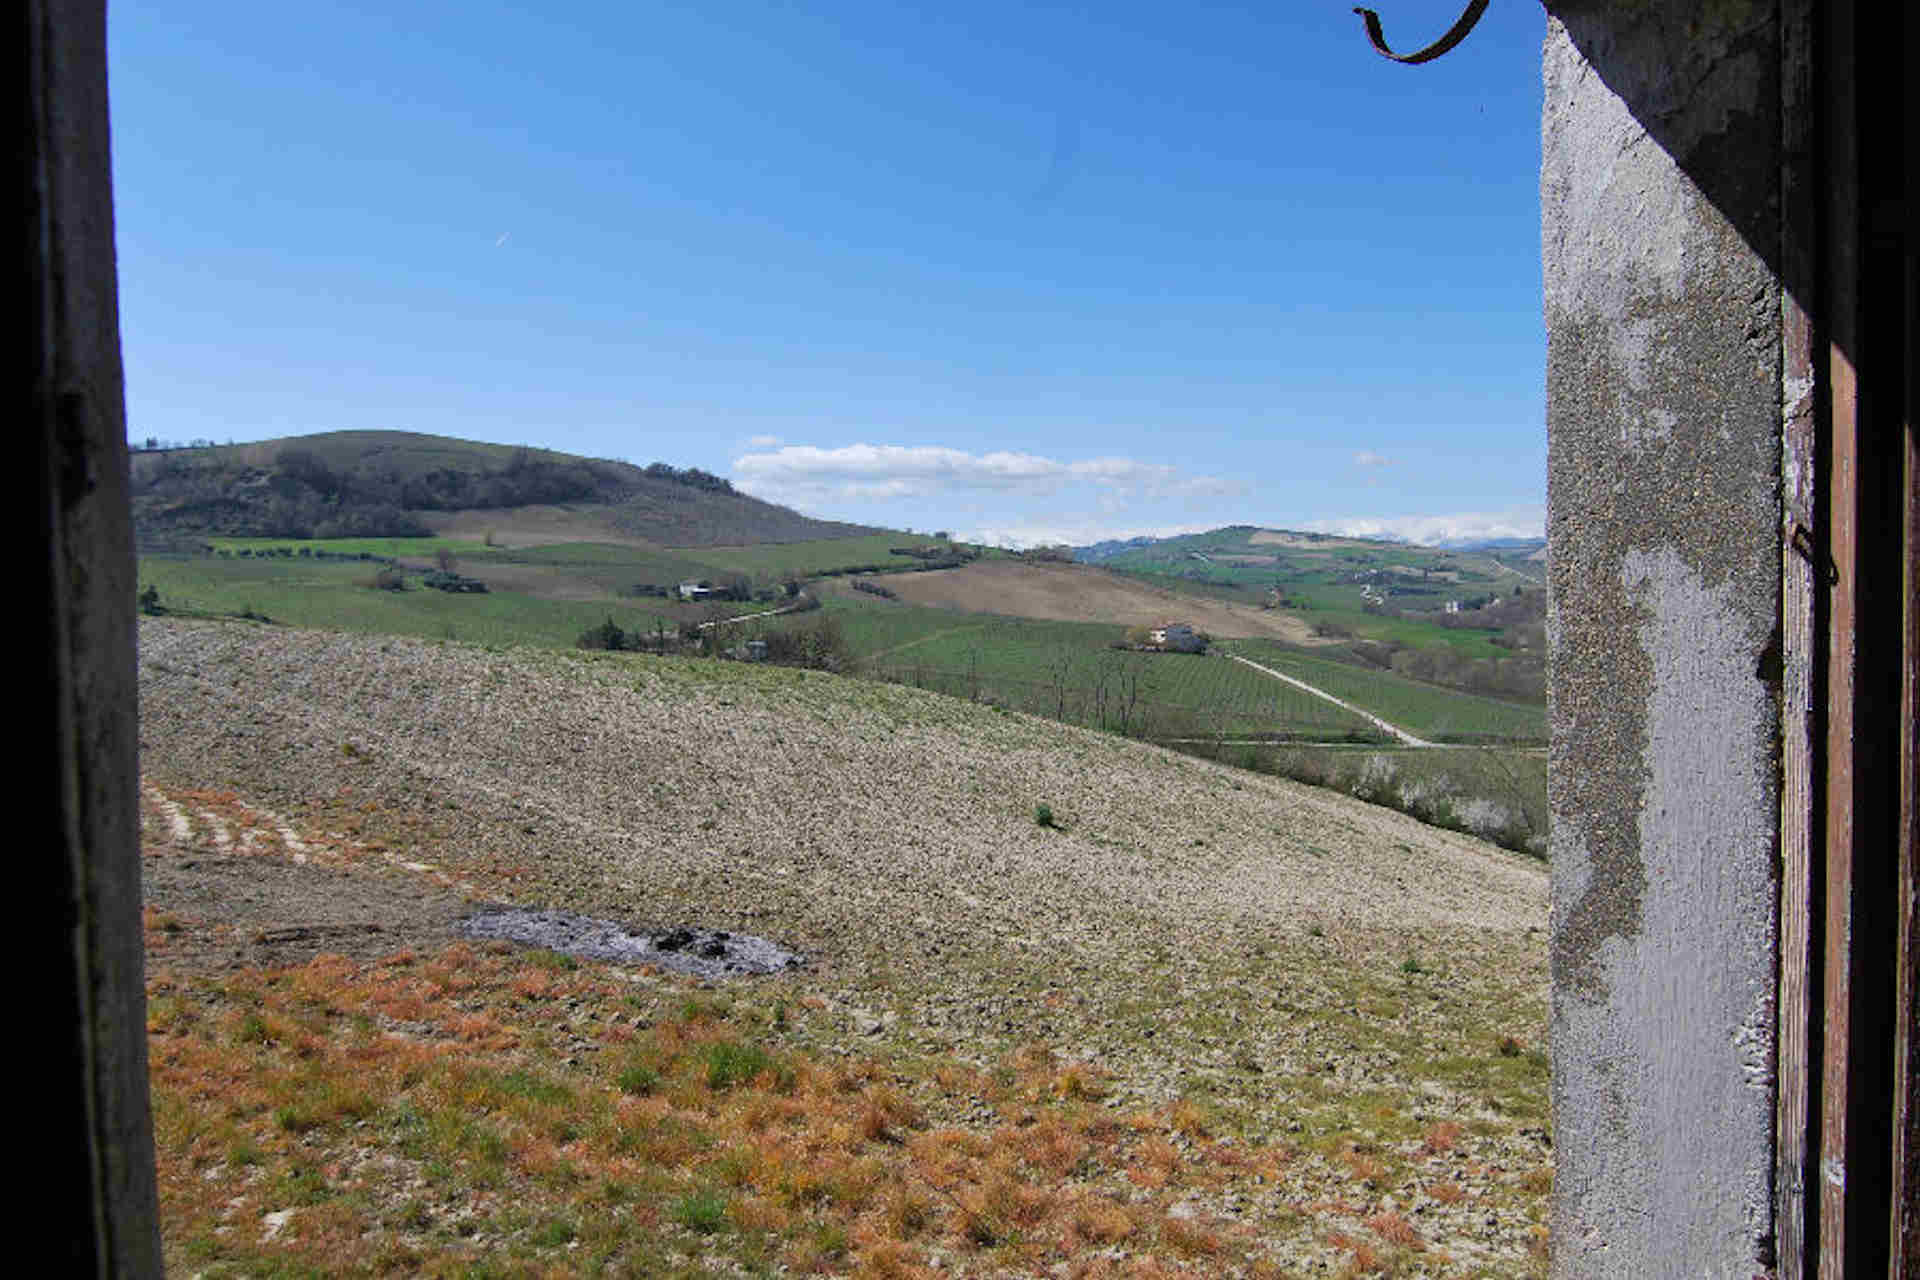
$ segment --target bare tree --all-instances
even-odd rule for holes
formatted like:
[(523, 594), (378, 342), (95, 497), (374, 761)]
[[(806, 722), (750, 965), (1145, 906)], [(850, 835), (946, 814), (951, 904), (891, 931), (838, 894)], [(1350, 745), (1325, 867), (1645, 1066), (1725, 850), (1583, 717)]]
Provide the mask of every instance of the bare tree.
[(1055, 706), (1054, 718), (1065, 721), (1067, 694), (1074, 668), (1076, 653), (1071, 647), (1063, 645), (1058, 648), (1046, 668), (1049, 687), (1053, 693)]

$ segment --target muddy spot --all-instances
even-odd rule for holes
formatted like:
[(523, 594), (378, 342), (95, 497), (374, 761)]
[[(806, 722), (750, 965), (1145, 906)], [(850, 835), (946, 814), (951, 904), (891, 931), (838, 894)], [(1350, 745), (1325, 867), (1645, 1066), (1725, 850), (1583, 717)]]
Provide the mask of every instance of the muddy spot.
[(687, 927), (642, 931), (611, 921), (557, 911), (504, 906), (486, 908), (458, 922), (459, 935), (476, 940), (504, 940), (594, 961), (633, 966), (644, 965), (710, 979), (781, 972), (802, 965), (803, 957), (770, 941), (753, 935)]

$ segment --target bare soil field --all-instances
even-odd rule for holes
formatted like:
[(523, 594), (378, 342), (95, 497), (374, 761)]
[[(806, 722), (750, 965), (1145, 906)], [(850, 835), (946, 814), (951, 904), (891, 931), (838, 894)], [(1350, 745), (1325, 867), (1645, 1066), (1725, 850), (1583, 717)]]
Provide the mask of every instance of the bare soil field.
[[(1541, 1272), (1547, 1186), (1545, 868), (1343, 796), (912, 689), (748, 664), (515, 650), (148, 618), (140, 634), (143, 805), (152, 1050), (169, 1269), (458, 1272), (483, 1260), (525, 1271), (749, 1276), (783, 1268), (883, 1275), (1521, 1275)], [(458, 941), (457, 919), (487, 903), (562, 909), (647, 929), (685, 925), (765, 936), (807, 957), (801, 970), (725, 984)], [(728, 1076), (732, 1053), (762, 1065)]]
[(1319, 643), (1297, 614), (1224, 603), (1153, 587), (1090, 565), (1040, 564), (992, 558), (955, 569), (893, 576), (886, 580), (903, 601), (914, 604), (1059, 621), (1087, 621), (1146, 626), (1166, 619), (1184, 620), (1216, 636), (1279, 639), (1300, 644)]

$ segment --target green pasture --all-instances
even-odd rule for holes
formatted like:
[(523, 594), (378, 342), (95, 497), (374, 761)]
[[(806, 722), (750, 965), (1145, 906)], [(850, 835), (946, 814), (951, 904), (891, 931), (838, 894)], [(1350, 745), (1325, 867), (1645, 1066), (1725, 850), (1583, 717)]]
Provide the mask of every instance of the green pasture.
[(696, 555), (676, 550), (641, 548), (599, 543), (561, 543), (515, 549), (495, 557), (494, 563), (553, 567), (570, 580), (590, 582), (611, 597), (623, 596), (640, 583), (673, 589), (681, 581), (719, 578), (723, 572)]
[[(1382, 642), (1397, 642), (1409, 648), (1449, 648), (1468, 658), (1505, 659), (1513, 654), (1491, 642), (1496, 632), (1469, 628), (1449, 628), (1436, 623), (1396, 618), (1366, 612), (1361, 605), (1357, 589), (1332, 588), (1319, 595), (1311, 590), (1297, 594), (1305, 597), (1312, 607), (1297, 614), (1309, 624), (1332, 623), (1350, 632), (1357, 638)], [(1352, 591), (1351, 601), (1346, 601), (1339, 592)]]
[(261, 552), (281, 549), (323, 551), (347, 555), (371, 554), (385, 558), (430, 558), (442, 549), (458, 555), (493, 555), (499, 552), (483, 543), (464, 539), (433, 537), (399, 538), (296, 539), (253, 537), (208, 537), (203, 541), (219, 550)]
[(144, 556), (139, 560), (139, 585), (158, 589), (161, 607), (176, 613), (227, 615), (262, 614), (281, 624), (358, 632), (398, 634), (497, 645), (572, 647), (581, 632), (609, 617), (628, 630), (650, 630), (658, 617), (670, 628), (677, 625), (668, 613), (634, 604), (543, 600), (504, 590), (480, 594), (452, 594), (420, 587), (418, 578), (408, 578), (409, 590), (394, 592), (366, 586), (378, 566), (298, 559), (226, 560), (201, 557)]
[(1390, 673), (1320, 658), (1269, 641), (1236, 639), (1222, 643), (1224, 648), (1309, 683), (1369, 711), (1421, 737), (1444, 741), (1494, 740), (1544, 742), (1547, 734), (1544, 707), (1507, 702), (1429, 685)]
[[(1358, 638), (1383, 642), (1392, 641), (1414, 648), (1447, 647), (1469, 658), (1501, 659), (1512, 655), (1492, 642), (1493, 631), (1464, 628), (1451, 628), (1423, 621), (1394, 618), (1367, 612), (1358, 585), (1289, 581), (1284, 588), (1290, 598), (1306, 606), (1290, 611), (1310, 626), (1319, 623), (1332, 623)], [(1257, 590), (1234, 584), (1236, 579), (1225, 576), (1201, 580), (1176, 574), (1104, 566), (1147, 585), (1205, 599), (1257, 606), (1265, 600), (1265, 587), (1272, 582), (1270, 575)], [(1487, 584), (1475, 584), (1470, 592), (1463, 586), (1455, 594), (1483, 594)]]
[(700, 548), (696, 554), (717, 571), (772, 576), (808, 576), (835, 572), (852, 566), (881, 565), (905, 569), (916, 567), (922, 562), (913, 557), (892, 555), (889, 548), (940, 545), (932, 537), (892, 532), (785, 544), (773, 543), (745, 546)]
[[(1115, 624), (1048, 621), (859, 601), (835, 601), (823, 614), (838, 626), (859, 673), (1069, 721), (1149, 736), (1286, 734), (1320, 738), (1371, 737), (1374, 730), (1358, 717), (1241, 665), (1200, 655), (1140, 653), (1113, 649), (1126, 630)], [(819, 615), (807, 615), (778, 625), (809, 627)]]

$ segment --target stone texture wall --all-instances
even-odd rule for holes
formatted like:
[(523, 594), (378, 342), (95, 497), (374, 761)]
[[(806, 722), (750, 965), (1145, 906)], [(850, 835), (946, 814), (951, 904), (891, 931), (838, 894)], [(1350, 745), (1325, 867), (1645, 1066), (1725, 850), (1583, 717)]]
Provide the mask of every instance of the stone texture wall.
[(1780, 171), (1778, 15), (1773, 6), (1729, 0), (1549, 2), (1543, 131), (1542, 212), (1548, 371), (1553, 946), (1553, 1092), (1557, 1178), (1553, 1214), (1553, 1273), (1564, 1277), (1755, 1276), (1773, 1264), (1773, 1149), (1781, 481), (1780, 336), (1775, 189)]

